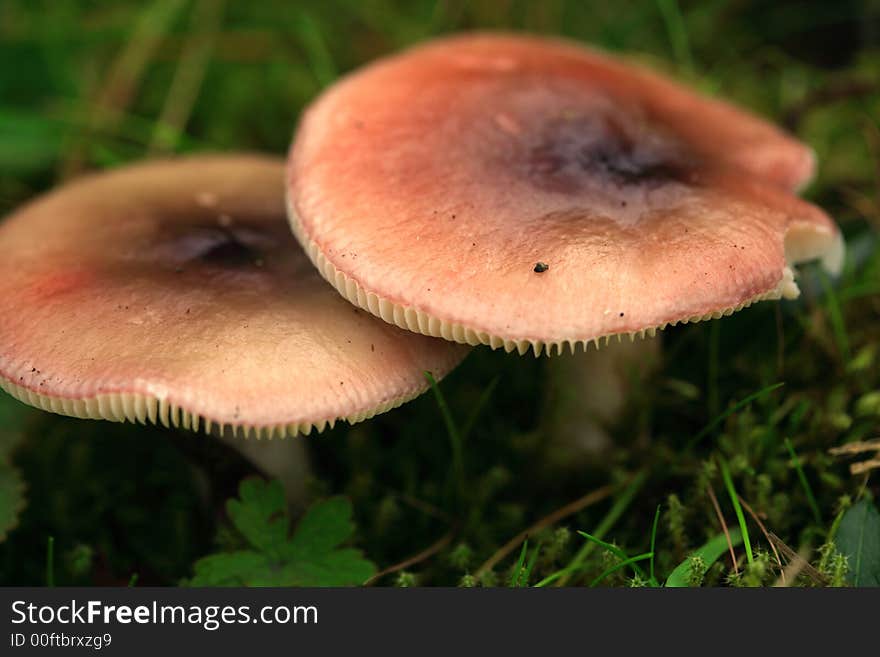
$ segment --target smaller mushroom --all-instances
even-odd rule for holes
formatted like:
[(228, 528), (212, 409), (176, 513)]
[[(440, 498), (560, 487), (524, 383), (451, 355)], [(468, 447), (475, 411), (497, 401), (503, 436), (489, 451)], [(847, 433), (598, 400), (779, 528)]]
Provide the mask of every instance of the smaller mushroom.
[[(0, 225), (0, 386), (14, 397), (41, 409), (82, 418), (159, 423), (234, 436), (279, 437), (319, 431), (341, 419), (354, 423), (397, 406), (426, 390), (425, 369), (440, 379), (462, 359), (468, 349), (394, 328), (345, 302), (317, 273), (289, 231), (284, 210), (283, 161), (258, 156), (202, 157), (143, 164), (82, 178), (26, 205)], [(250, 444), (250, 457), (259, 460), (269, 450)]]

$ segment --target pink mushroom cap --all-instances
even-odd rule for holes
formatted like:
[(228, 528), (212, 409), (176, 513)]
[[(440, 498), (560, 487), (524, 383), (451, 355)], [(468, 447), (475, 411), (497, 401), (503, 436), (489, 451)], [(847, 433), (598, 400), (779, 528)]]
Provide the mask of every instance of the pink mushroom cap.
[(700, 96), (667, 79), (570, 43), (540, 38), (476, 34), (439, 40), (379, 61), (337, 83), (316, 100), (303, 117), (290, 151), (288, 170), (288, 213), (293, 230), (319, 270), (349, 301), (400, 327), (453, 341), (540, 353), (623, 335), (646, 335), (675, 323), (721, 317), (759, 300), (798, 296), (792, 265), (817, 258), (833, 272), (841, 267), (844, 246), (838, 228), (824, 212), (792, 194), (813, 174), (812, 151), (762, 120), (723, 102)]
[(205, 156), (131, 166), (80, 179), (28, 204), (0, 224), (0, 387), (21, 400), (42, 409), (77, 417), (162, 423), (272, 437), (320, 430), (343, 417), (352, 423), (394, 407), (426, 390), (425, 370), (441, 378), (465, 356), (466, 348), (397, 329), (346, 303), (317, 273), (291, 234), (284, 216), (284, 161), (260, 156)]

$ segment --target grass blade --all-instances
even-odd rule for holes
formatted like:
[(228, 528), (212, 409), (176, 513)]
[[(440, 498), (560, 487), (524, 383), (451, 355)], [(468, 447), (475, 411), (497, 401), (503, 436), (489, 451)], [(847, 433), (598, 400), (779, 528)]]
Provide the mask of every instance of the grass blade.
[(190, 32), (180, 57), (160, 114), (153, 132), (150, 144), (150, 152), (174, 150), (177, 146), (195, 105), (213, 55), (216, 38), (222, 27), (225, 0), (200, 0), (192, 12)]
[[(689, 587), (689, 580), (692, 573), (692, 559), (697, 558), (701, 559), (705, 567), (700, 575), (704, 575), (708, 570), (728, 549), (728, 538), (724, 533), (720, 533), (708, 541), (702, 546), (693, 552), (672, 571), (666, 581), (665, 587)], [(742, 544), (743, 536), (739, 529), (733, 528), (729, 533), (731, 545), (736, 546)]]
[(658, 582), (655, 578), (654, 568), (655, 564), (654, 556), (655, 552), (656, 535), (660, 514), (661, 507), (659, 504), (656, 510), (651, 534), (650, 547), (651, 560), (650, 561), (649, 580), (652, 586), (658, 586)]
[(444, 396), (431, 372), (426, 371), (424, 374), (430, 385), (444, 421), (450, 442), (452, 454), (454, 486), (459, 503), (464, 499), (465, 480), (464, 469), (463, 443), (461, 434), (458, 429)]
[(465, 442), (471, 433), (481, 412), (488, 402), (492, 394), (500, 379), (500, 376), (496, 376), (486, 387), (481, 394), (467, 419), (461, 432), (461, 436), (462, 442)]
[(548, 586), (568, 574), (572, 574), (580, 568), (580, 566), (573, 569), (570, 567), (563, 568), (545, 578), (534, 585), (534, 588), (540, 588)]
[(684, 72), (689, 75), (693, 75), (694, 67), (686, 26), (678, 4), (676, 0), (657, 0), (657, 4), (663, 19), (673, 50), (677, 65)]
[(836, 344), (839, 352), (844, 361), (844, 364), (848, 364), (851, 359), (851, 353), (849, 339), (839, 302), (836, 293), (828, 275), (825, 271), (819, 270), (818, 277), (825, 296), (829, 321), (830, 321)]
[(323, 33), (322, 27), (312, 14), (302, 9), (298, 15), (295, 31), (300, 42), (306, 54), (312, 72), (321, 89), (328, 86), (338, 77), (338, 71)]
[(578, 534), (604, 549), (610, 553), (622, 559), (628, 558), (625, 552), (616, 546), (610, 543), (608, 543), (586, 532), (578, 531)]
[(537, 560), (542, 545), (539, 543), (534, 550), (524, 571), (521, 580), (521, 586), (527, 586)]
[(724, 412), (719, 415), (701, 430), (688, 444), (686, 448), (691, 449), (720, 424), (731, 415), (737, 412), (755, 400), (785, 385), (783, 381), (765, 387), (741, 400)]
[(522, 575), (523, 569), (528, 548), (528, 540), (526, 539), (523, 544), (520, 554), (510, 579), (509, 584), (510, 588), (520, 587), (520, 579)]
[[(615, 491), (615, 486), (609, 484), (593, 491), (563, 506), (542, 518), (518, 534), (493, 553), (477, 570), (475, 574), (477, 578), (487, 571), (493, 568), (523, 541), (530, 536), (602, 500), (611, 495)], [(560, 577), (565, 569), (558, 571)]]
[[(638, 492), (647, 480), (647, 471), (643, 470), (633, 477), (628, 485), (615, 500), (611, 508), (595, 531), (593, 538), (601, 540), (613, 526), (631, 503)], [(594, 542), (589, 542), (582, 547), (569, 563), (564, 574), (558, 579), (558, 586), (564, 586), (568, 581), (571, 574), (577, 571), (594, 547)]]
[(605, 571), (590, 584), (591, 588), (606, 577), (622, 567), (628, 565), (632, 565), (635, 573), (644, 578), (644, 572), (640, 567), (636, 565), (638, 561), (645, 560), (649, 558), (653, 559), (653, 551), (630, 558), (623, 550), (592, 535), (582, 531), (577, 531), (580, 535), (622, 560), (621, 562)]
[(649, 552), (625, 559), (616, 565), (611, 567), (606, 570), (590, 583), (590, 588), (594, 587), (608, 576), (621, 569), (629, 565), (636, 569), (637, 562), (650, 559), (653, 560), (653, 552)]
[(799, 459), (789, 438), (785, 438), (784, 443), (790, 455), (797, 473), (800, 483), (803, 488), (812, 511), (815, 520), (819, 525), (822, 522), (821, 513), (817, 502), (802, 467)]
[(754, 560), (745, 519), (732, 479), (728, 466), (725, 460), (719, 456), (718, 459), (722, 476), (737, 518), (740, 528), (746, 553), (748, 563), (752, 564)]

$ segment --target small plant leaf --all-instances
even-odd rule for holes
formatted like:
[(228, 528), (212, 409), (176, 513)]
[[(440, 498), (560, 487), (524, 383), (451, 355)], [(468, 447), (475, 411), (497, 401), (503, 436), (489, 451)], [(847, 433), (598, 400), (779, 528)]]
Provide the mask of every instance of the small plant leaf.
[(359, 550), (338, 547), (354, 533), (351, 504), (346, 498), (336, 497), (316, 503), (308, 510), (295, 529), (293, 536), (289, 536), (289, 521), (283, 489), (278, 481), (266, 482), (259, 479), (247, 479), (240, 485), (239, 498), (228, 501), (227, 508), (231, 521), (253, 549), (222, 552), (207, 556), (196, 562), (191, 586), (347, 586), (361, 584), (375, 573), (375, 565), (364, 558)]
[(258, 550), (277, 553), (288, 539), (289, 528), (284, 491), (280, 482), (276, 480), (268, 483), (256, 478), (248, 478), (239, 485), (239, 499), (232, 499), (227, 502), (227, 512), (233, 524), (251, 545)]
[(311, 507), (300, 521), (292, 538), (288, 544), (288, 548), (300, 554), (320, 554), (332, 550), (352, 535), (355, 529), (352, 520), (352, 507), (348, 499), (341, 497), (334, 497), (316, 504)]
[[(296, 555), (287, 563), (282, 572), (281, 583), (285, 586), (312, 586), (335, 587), (360, 585), (375, 574), (375, 566), (369, 561), (365, 559), (359, 550), (349, 548), (338, 549), (318, 555)], [(273, 585), (272, 581), (265, 585)]]
[(267, 572), (271, 572), (271, 562), (265, 555), (252, 551), (247, 550), (234, 552), (223, 552), (208, 556), (198, 560), (195, 565), (195, 575), (190, 583), (194, 586), (234, 586), (249, 585), (254, 586)]
[(834, 540), (838, 551), (847, 557), (848, 565), (847, 582), (854, 586), (873, 587), (880, 586), (880, 512), (875, 505), (864, 498), (845, 512), (838, 527)]
[[(702, 576), (728, 548), (728, 539), (722, 532), (711, 539), (691, 554), (672, 571), (666, 582), (666, 587), (687, 587), (693, 576), (692, 569), (694, 564), (699, 563), (703, 569)], [(730, 542), (734, 547), (742, 543), (742, 534), (738, 528), (731, 528), (730, 533)]]
[(314, 505), (301, 520), (292, 539), (287, 543), (284, 553), (288, 563), (284, 572), (288, 579), (304, 586), (342, 586), (362, 583), (374, 574), (375, 568), (373, 564), (362, 557), (361, 553), (354, 549), (338, 549), (339, 544), (351, 537), (355, 529), (352, 519), (352, 508), (349, 500), (341, 497), (334, 497)]

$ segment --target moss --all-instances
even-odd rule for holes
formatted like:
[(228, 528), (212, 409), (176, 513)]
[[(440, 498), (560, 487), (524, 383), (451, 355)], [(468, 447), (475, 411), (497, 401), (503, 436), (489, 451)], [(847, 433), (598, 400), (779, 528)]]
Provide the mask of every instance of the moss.
[[(441, 386), (454, 417), (462, 426), (488, 390), (463, 449), (465, 496), (457, 492), (443, 420), (431, 395), (353, 428), (342, 425), (308, 441), (314, 469), (310, 498), (344, 493), (354, 501), (358, 545), (381, 569), (421, 553), (447, 534), (453, 537), (431, 556), (379, 581), (379, 585), (505, 585), (520, 552), (505, 548), (508, 541), (551, 513), (611, 483), (616, 491), (530, 535), (530, 550), (540, 545), (529, 583), (559, 574), (585, 549), (580, 529), (615, 543), (630, 557), (649, 551), (656, 505), (663, 505), (655, 543), (655, 578), (660, 582), (697, 547), (723, 531), (709, 492), (714, 491), (727, 527), (737, 525), (715, 462), (719, 453), (728, 461), (736, 489), (768, 530), (798, 553), (820, 545), (807, 559), (832, 586), (845, 584), (847, 564), (828, 540), (842, 507), (877, 489), (877, 478), (851, 477), (847, 461), (827, 454), (830, 447), (878, 436), (880, 377), (880, 193), (876, 173), (880, 164), (880, 90), (865, 82), (880, 79), (880, 49), (844, 28), (864, 22), (857, 3), (847, 3), (831, 18), (820, 1), (802, 4), (799, 13), (822, 34), (824, 60), (806, 54), (781, 14), (756, 1), (705, 6), (682, 2), (682, 24), (674, 29), (654, 3), (548, 1), (532, 12), (486, 0), (470, 3), (387, 2), (380, 17), (365, 3), (302, 2), (234, 3), (222, 19), (191, 107), (169, 91), (190, 26), (189, 5), (160, 22), (160, 48), (145, 54), (145, 67), (115, 91), (106, 85), (146, 5), (130, 0), (112, 5), (5, 0), (0, 35), (0, 213), (5, 213), (63, 178), (96, 166), (112, 166), (169, 150), (227, 149), (284, 152), (298, 113), (335, 76), (426, 35), (488, 27), (557, 33), (625, 53), (786, 125), (815, 149), (821, 166), (818, 178), (805, 192), (839, 221), (847, 237), (850, 255), (841, 279), (825, 284), (814, 266), (802, 271), (800, 300), (760, 304), (719, 322), (675, 327), (663, 335), (663, 363), (654, 377), (636, 384), (625, 417), (612, 429), (614, 444), (599, 462), (574, 465), (547, 452), (550, 442), (540, 429), (546, 361), (477, 349)], [(75, 421), (18, 409), (0, 428), (26, 437), (11, 457), (28, 484), (28, 505), (0, 549), (0, 584), (40, 584), (44, 579), (46, 537), (55, 536), (58, 584), (124, 584), (137, 572), (140, 584), (168, 585), (190, 576), (193, 562), (211, 550), (236, 549), (222, 506), (254, 468), (217, 442), (171, 430)], [(726, 553), (691, 585), (768, 585), (780, 571), (758, 522), (745, 516), (756, 559), (736, 576)], [(587, 551), (567, 583), (586, 586), (621, 558), (595, 547)], [(606, 577), (602, 585), (624, 586), (649, 584), (647, 560)], [(713, 424), (718, 415), (775, 383), (784, 383)], [(158, 120), (169, 105), (184, 119), (169, 127)], [(629, 499), (620, 493), (638, 472), (645, 478)], [(94, 111), (102, 93), (113, 99), (112, 113)], [(493, 568), (479, 570), (484, 561), (508, 549)], [(795, 468), (785, 440), (796, 452), (804, 477)], [(816, 584), (802, 575), (796, 584)]]

